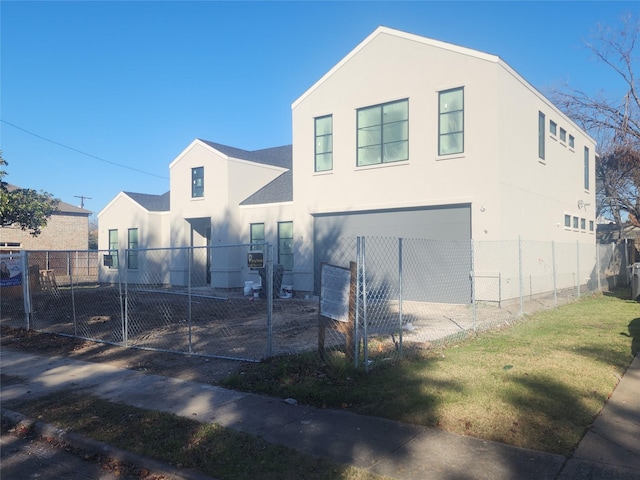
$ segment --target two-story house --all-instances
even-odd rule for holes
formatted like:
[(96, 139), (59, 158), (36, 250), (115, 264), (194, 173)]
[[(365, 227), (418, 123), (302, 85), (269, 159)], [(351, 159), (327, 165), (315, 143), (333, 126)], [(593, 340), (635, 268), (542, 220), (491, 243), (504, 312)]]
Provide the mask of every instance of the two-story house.
[[(99, 214), (101, 248), (127, 247), (133, 244), (112, 239), (136, 228), (136, 247), (179, 247), (267, 241), (276, 246), (276, 261), (284, 266), (286, 279), (296, 290), (315, 291), (314, 276), (318, 262), (331, 260), (331, 249), (337, 237), (372, 236), (436, 239), (457, 242), (515, 240), (519, 239), (579, 243), (590, 249), (595, 245), (595, 141), (499, 57), (380, 26), (292, 104), (293, 145), (250, 152), (197, 139), (170, 164), (171, 203), (159, 214), (167, 219), (151, 225), (146, 219), (158, 213), (148, 209), (132, 194), (121, 194)], [(231, 260), (228, 268), (214, 271), (205, 265), (210, 284), (240, 287), (248, 272), (233, 270)], [(184, 268), (176, 264), (171, 267), (171, 284), (184, 280)], [(497, 270), (501, 266), (475, 265), (476, 269)], [(472, 265), (463, 262), (456, 267), (468, 272)], [(440, 268), (454, 268), (445, 261)]]

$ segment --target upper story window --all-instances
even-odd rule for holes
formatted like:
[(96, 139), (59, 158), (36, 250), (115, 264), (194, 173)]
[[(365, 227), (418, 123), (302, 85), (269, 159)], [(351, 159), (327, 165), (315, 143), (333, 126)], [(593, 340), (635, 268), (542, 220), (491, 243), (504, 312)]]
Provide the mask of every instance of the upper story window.
[(198, 198), (204, 196), (204, 167), (196, 167), (191, 169), (192, 171), (192, 185), (191, 194), (192, 198)]
[(328, 171), (333, 169), (333, 138), (332, 115), (315, 118), (315, 165), (314, 167), (316, 172)]
[(561, 142), (566, 143), (566, 130), (562, 128), (560, 128), (560, 132), (559, 137)]
[(129, 228), (128, 231), (128, 240), (127, 263), (127, 269), (138, 269), (138, 252), (137, 250), (139, 245), (138, 240), (138, 228)]
[(464, 152), (464, 89), (461, 87), (453, 89), (439, 92), (439, 130), (438, 155), (444, 155), (460, 153)]
[(250, 242), (252, 246), (252, 249), (263, 251), (264, 250), (265, 234), (265, 230), (264, 223), (251, 223), (250, 226)]
[(357, 110), (357, 166), (363, 166), (408, 160), (408, 101), (407, 99)]
[(545, 159), (545, 114), (539, 111), (538, 128), (538, 155), (540, 159)]
[(571, 226), (571, 215), (567, 214), (565, 214), (564, 217), (564, 225), (566, 228), (570, 228)]
[(114, 229), (110, 229), (108, 232), (109, 246), (109, 254), (112, 258), (112, 262), (111, 267), (116, 269), (118, 266), (118, 230)]
[(584, 188), (585, 190), (589, 190), (590, 185), (589, 170), (590, 163), (589, 156), (589, 151), (588, 147), (584, 147)]
[(290, 221), (286, 222), (278, 222), (278, 263), (282, 265), (284, 271), (289, 271), (293, 270), (293, 222)]
[(575, 139), (573, 135), (569, 135), (569, 147), (574, 148), (575, 144)]
[(557, 125), (555, 121), (550, 120), (549, 126), (549, 130), (552, 135), (555, 136), (557, 135)]

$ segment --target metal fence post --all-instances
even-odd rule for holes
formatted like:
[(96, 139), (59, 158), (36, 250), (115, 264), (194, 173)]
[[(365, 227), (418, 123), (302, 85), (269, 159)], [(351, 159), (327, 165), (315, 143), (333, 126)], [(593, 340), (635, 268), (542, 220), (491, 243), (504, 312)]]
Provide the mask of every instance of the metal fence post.
[(78, 329), (76, 313), (76, 307), (74, 287), (74, 280), (72, 272), (71, 263), (71, 252), (67, 252), (69, 270), (68, 270), (70, 286), (71, 294), (72, 309), (72, 313), (74, 332), (74, 336), (77, 337), (78, 335)]
[(192, 353), (192, 277), (191, 279), (192, 273), (193, 256), (194, 248), (192, 245), (188, 250), (188, 277), (187, 281), (188, 295), (188, 311), (187, 315), (188, 331), (188, 349), (189, 353)]
[[(124, 279), (124, 298), (121, 297), (121, 302), (124, 306), (123, 325), (123, 343), (125, 347), (128, 347), (128, 306), (129, 302), (128, 297), (128, 282), (127, 271), (125, 268)], [(119, 282), (122, 277), (122, 257), (118, 255), (118, 261), (117, 268), (118, 266), (118, 274)], [(118, 250), (118, 254), (121, 252)]]
[(553, 286), (554, 306), (557, 306), (557, 275), (556, 266), (555, 245), (555, 241), (551, 241), (552, 259), (552, 264)]
[(596, 268), (597, 284), (597, 288), (598, 292), (602, 292), (600, 268), (600, 256), (599, 254), (600, 250), (599, 245), (600, 244), (596, 243)]
[(524, 308), (524, 302), (523, 291), (524, 287), (523, 282), (523, 266), (522, 241), (521, 236), (518, 236), (518, 257), (519, 279), (519, 316), (522, 316)]
[(29, 252), (25, 251), (20, 254), (22, 264), (21, 265), (22, 270), (23, 274), (23, 302), (25, 313), (25, 321), (26, 329), (29, 330), (32, 328), (32, 316), (30, 279), (29, 274), (29, 268), (28, 253)]
[[(362, 237), (361, 253), (362, 255), (362, 274), (363, 304), (363, 354), (364, 358), (365, 372), (369, 371), (368, 342), (368, 328), (367, 305), (367, 294), (368, 296), (366, 277), (366, 237)], [(358, 343), (354, 341), (356, 348), (359, 348)]]
[(470, 282), (472, 310), (472, 322), (474, 333), (477, 329), (477, 312), (476, 297), (475, 268), (474, 243), (472, 239), (470, 242), (471, 270), (470, 273)]
[(356, 270), (355, 301), (355, 311), (353, 315), (354, 319), (354, 331), (353, 335), (354, 343), (354, 365), (357, 367), (359, 363), (359, 357), (360, 331), (359, 327), (360, 319), (361, 284), (360, 280), (361, 260), (361, 237), (356, 237)]
[(267, 252), (266, 275), (267, 317), (267, 356), (270, 357), (273, 355), (273, 273), (274, 253), (272, 245), (267, 244), (266, 247)]
[(579, 299), (581, 295), (580, 290), (580, 251), (579, 242), (580, 241), (576, 240), (576, 262), (577, 260), (576, 277), (577, 296)]
[(403, 285), (403, 239), (399, 237), (398, 242), (398, 253), (399, 263), (398, 267), (399, 283), (399, 296), (398, 300), (399, 316), (398, 320), (399, 322), (399, 336), (398, 353), (400, 358), (402, 358), (403, 352)]

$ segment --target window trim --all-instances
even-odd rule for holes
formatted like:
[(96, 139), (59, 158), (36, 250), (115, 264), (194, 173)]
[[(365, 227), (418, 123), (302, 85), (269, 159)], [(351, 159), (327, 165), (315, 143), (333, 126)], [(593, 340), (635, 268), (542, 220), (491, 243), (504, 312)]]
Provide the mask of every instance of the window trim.
[[(283, 221), (277, 223), (277, 238), (278, 242), (277, 249), (278, 264), (282, 265), (284, 271), (292, 271), (294, 266), (294, 253), (293, 242), (294, 238), (293, 233), (293, 221)], [(291, 225), (291, 237), (284, 237), (281, 235), (282, 227), (285, 225)], [(289, 239), (291, 243), (289, 247), (291, 251), (286, 253), (282, 253), (285, 248), (283, 248), (283, 241), (285, 241)], [(283, 262), (284, 257), (290, 261)]]
[[(371, 105), (356, 109), (356, 168), (362, 168), (371, 167), (397, 163), (409, 160), (409, 99), (405, 98), (375, 105)], [(366, 110), (380, 108), (380, 123), (375, 125), (379, 127), (380, 139), (380, 143), (368, 145), (360, 146), (360, 133), (365, 127), (360, 127), (360, 113)], [(402, 140), (385, 143), (384, 138), (384, 127), (389, 125), (402, 123), (406, 123), (406, 138)], [(403, 103), (406, 104), (406, 119), (392, 122), (384, 123), (383, 119), (384, 113), (384, 107)], [(403, 158), (385, 161), (384, 146), (392, 143), (397, 144), (402, 143), (406, 143), (406, 158)], [(373, 163), (361, 163), (360, 153), (365, 147), (370, 148), (374, 146), (379, 146), (380, 150), (380, 161)]]
[(108, 232), (109, 255), (112, 257), (112, 263), (110, 268), (114, 269), (118, 269), (118, 254), (119, 244), (118, 233), (118, 229), (109, 229)]
[[(465, 93), (464, 86), (438, 91), (438, 157), (447, 157), (453, 155), (463, 155), (465, 152)], [(454, 92), (456, 91), (460, 91), (462, 95), (462, 106), (459, 110), (442, 113), (441, 109), (441, 95), (448, 93)], [(462, 116), (462, 128), (460, 131), (443, 133), (441, 131), (441, 119), (443, 115), (454, 113), (455, 112), (461, 112)], [(462, 134), (462, 139), (460, 151), (445, 153), (442, 152), (442, 141), (443, 136), (453, 134), (451, 133)]]
[[(197, 167), (191, 167), (191, 198), (194, 199), (204, 198), (204, 166)], [(196, 186), (196, 180), (201, 180), (201, 184)], [(195, 176), (199, 171), (202, 175)]]
[[(266, 236), (265, 223), (256, 222), (254, 223), (250, 223), (250, 233), (249, 231), (251, 250), (264, 251), (264, 244), (266, 241)], [(263, 227), (262, 228), (262, 237), (259, 241), (254, 236), (254, 228), (259, 226)]]
[[(328, 172), (333, 170), (333, 114), (329, 114), (327, 115), (319, 116), (314, 118), (314, 172), (318, 173), (323, 172)], [(318, 135), (318, 121), (325, 119), (330, 119), (331, 124), (330, 127), (330, 133), (322, 135)], [(323, 152), (318, 152), (318, 138), (330, 138), (330, 150)], [(318, 158), (323, 155), (329, 155), (330, 165), (328, 168), (320, 169), (318, 167), (319, 163)]]
[(538, 158), (541, 160), (545, 160), (546, 148), (545, 142), (546, 136), (546, 117), (543, 112), (539, 111), (538, 122)]
[(589, 148), (585, 146), (584, 149), (584, 187), (585, 191), (589, 191), (590, 187), (590, 170), (589, 172), (590, 167)]
[[(128, 228), (127, 233), (127, 269), (134, 270), (138, 270), (138, 253), (137, 249), (139, 248), (139, 228)], [(133, 232), (135, 232), (135, 242), (132, 242), (131, 237)]]

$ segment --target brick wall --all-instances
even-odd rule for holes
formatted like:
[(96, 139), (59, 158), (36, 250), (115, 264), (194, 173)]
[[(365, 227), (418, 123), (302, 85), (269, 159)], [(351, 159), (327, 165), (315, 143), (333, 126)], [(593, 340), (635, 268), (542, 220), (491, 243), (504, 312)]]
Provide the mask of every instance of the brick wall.
[(0, 227), (0, 243), (3, 244), (19, 243), (21, 248), (25, 250), (88, 250), (88, 215), (82, 214), (58, 213), (51, 216), (46, 227), (42, 229), (42, 233), (38, 236), (34, 237), (28, 232), (15, 227)]

